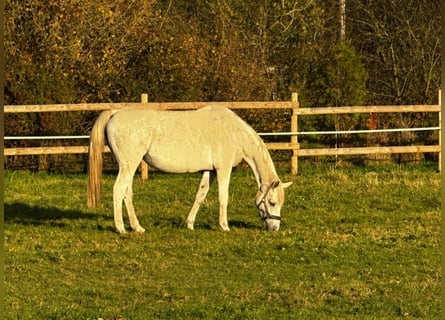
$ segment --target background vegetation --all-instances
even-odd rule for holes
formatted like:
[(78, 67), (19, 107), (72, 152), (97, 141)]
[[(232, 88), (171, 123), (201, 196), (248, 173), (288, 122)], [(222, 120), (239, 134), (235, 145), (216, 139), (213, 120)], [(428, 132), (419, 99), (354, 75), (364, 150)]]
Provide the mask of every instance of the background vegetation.
[[(138, 101), (142, 92), (148, 92), (152, 101), (289, 100), (291, 91), (298, 91), (302, 106), (333, 106), (367, 104), (413, 104), (436, 103), (439, 84), (440, 54), (440, 19), (439, 1), (374, 0), (370, 1), (348, 0), (346, 4), (346, 37), (340, 40), (339, 1), (287, 0), (280, 1), (252, 0), (205, 1), (201, 0), (136, 1), (132, 0), (70, 0), (54, 2), (43, 0), (5, 0), (5, 104), (28, 104)], [(80, 113), (69, 115), (49, 114), (5, 115), (5, 135), (35, 135), (88, 134), (96, 114)], [(436, 125), (437, 117), (423, 114), (382, 116), (318, 118), (302, 121), (300, 129), (350, 129), (355, 128)], [(437, 133), (430, 134), (369, 136), (362, 144), (423, 143), (427, 144), (437, 140)], [(269, 122), (270, 115), (259, 112), (247, 112), (242, 115), (257, 128), (280, 130), (286, 121)], [(11, 167), (19, 161), (27, 161), (26, 167), (44, 168), (49, 167), (50, 159), (22, 158), (7, 158), (6, 166)], [(333, 144), (332, 138), (313, 139), (307, 143)], [(29, 144), (29, 142), (15, 142), (8, 145)], [(346, 137), (341, 143), (350, 143), (352, 139)]]
[(111, 193), (115, 175), (104, 175), (103, 208), (92, 210), (86, 207), (85, 194), (86, 176), (10, 171), (5, 172), (5, 288), (6, 319), (289, 319), (441, 319), (440, 218), (440, 175), (434, 167), (412, 166), (359, 167), (336, 169), (311, 165), (302, 167), (299, 177), (280, 172), (284, 182), (290, 180), (295, 183), (287, 190), (281, 230), (274, 234), (263, 230), (253, 202), (257, 185), (251, 171), (240, 168), (233, 173), (230, 192), (229, 221), (232, 230), (224, 233), (218, 229), (216, 184), (212, 186), (206, 202), (198, 215), (194, 232), (185, 228), (184, 220), (193, 200), (201, 176), (195, 174), (181, 175), (152, 174), (148, 182), (135, 181), (135, 203), (140, 221), (147, 230), (144, 234), (117, 235), (113, 228)]

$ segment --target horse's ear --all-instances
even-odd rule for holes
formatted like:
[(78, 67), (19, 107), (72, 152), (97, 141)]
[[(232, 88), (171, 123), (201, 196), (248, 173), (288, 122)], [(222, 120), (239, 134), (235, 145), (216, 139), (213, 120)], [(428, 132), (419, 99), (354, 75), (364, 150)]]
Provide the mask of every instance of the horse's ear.
[(274, 189), (278, 187), (281, 182), (278, 180), (277, 181), (273, 181), (270, 186), (271, 189)]
[(286, 188), (290, 186), (293, 182), (285, 182), (287, 183), (282, 183), (282, 188)]
[(273, 181), (270, 186), (270, 189), (274, 189), (278, 187), (281, 183), (282, 188), (286, 188), (290, 186), (292, 183), (293, 182), (282, 183), (281, 181), (277, 180), (275, 181)]

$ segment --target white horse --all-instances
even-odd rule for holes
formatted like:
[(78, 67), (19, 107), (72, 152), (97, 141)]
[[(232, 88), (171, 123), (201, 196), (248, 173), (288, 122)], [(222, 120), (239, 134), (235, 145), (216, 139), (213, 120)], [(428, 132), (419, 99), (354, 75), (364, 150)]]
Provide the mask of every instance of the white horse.
[(115, 227), (119, 233), (125, 233), (122, 212), (122, 201), (125, 201), (131, 227), (134, 231), (141, 232), (145, 231), (140, 225), (136, 216), (132, 198), (132, 187), (133, 177), (139, 164), (143, 159), (154, 168), (171, 173), (204, 172), (194, 202), (186, 220), (187, 228), (193, 229), (196, 215), (207, 194), (211, 180), (211, 172), (216, 172), (219, 191), (219, 225), (224, 230), (229, 230), (227, 218), (228, 190), (232, 167), (237, 165), (244, 159), (251, 168), (258, 183), (259, 190), (256, 196), (256, 205), (259, 210), (260, 217), (269, 231), (278, 230), (280, 226), (280, 211), (284, 201), (284, 189), (293, 182), (284, 183), (280, 181), (269, 153), (263, 141), (253, 129), (233, 112), (225, 108), (209, 106), (195, 111), (162, 111), (137, 108), (127, 108), (102, 112), (93, 126), (90, 139), (89, 161), (88, 206), (97, 207), (100, 202), (100, 182), (102, 170), (102, 153), (106, 135), (109, 146), (119, 165), (119, 171), (113, 190), (114, 216)]

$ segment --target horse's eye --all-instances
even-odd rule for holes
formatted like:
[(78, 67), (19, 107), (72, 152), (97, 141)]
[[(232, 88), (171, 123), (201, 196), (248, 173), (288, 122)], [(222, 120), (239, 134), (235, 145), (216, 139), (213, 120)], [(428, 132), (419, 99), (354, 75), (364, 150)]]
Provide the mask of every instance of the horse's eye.
[(272, 208), (273, 207), (276, 205), (276, 202), (269, 200), (269, 204)]

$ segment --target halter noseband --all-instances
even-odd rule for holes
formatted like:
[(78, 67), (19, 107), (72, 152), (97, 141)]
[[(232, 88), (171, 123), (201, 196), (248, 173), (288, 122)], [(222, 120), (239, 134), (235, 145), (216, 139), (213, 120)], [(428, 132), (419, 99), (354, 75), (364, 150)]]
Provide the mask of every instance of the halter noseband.
[(272, 188), (273, 186), (276, 187), (275, 182), (272, 183), (272, 184), (268, 186), (264, 194), (261, 199), (256, 205), (259, 210), (260, 210), (259, 206), (260, 208), (261, 203), (264, 203), (265, 209), (265, 216), (262, 216), (261, 219), (262, 221), (269, 220), (276, 220), (280, 221), (282, 216), (272, 215), (267, 211), (268, 207), (266, 203), (266, 198), (269, 192)]
[(280, 221), (281, 219), (281, 217), (276, 215), (273, 215), (269, 214), (266, 210), (266, 216), (262, 217), (261, 218), (262, 221), (271, 220), (276, 220)]

